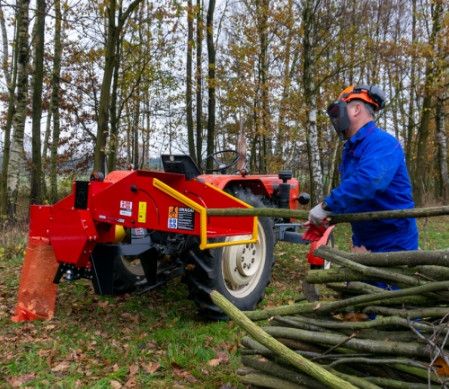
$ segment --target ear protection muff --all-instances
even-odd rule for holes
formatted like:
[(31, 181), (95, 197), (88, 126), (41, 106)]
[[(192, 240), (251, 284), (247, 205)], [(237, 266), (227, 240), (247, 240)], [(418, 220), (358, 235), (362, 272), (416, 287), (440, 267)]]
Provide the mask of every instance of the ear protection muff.
[(384, 108), (385, 104), (385, 100), (386, 98), (384, 93), (378, 86), (374, 85), (359, 85), (361, 86), (356, 86), (353, 91), (353, 93), (359, 93), (362, 91), (366, 91), (368, 95), (377, 105), (377, 107), (374, 107), (376, 112), (377, 111)]

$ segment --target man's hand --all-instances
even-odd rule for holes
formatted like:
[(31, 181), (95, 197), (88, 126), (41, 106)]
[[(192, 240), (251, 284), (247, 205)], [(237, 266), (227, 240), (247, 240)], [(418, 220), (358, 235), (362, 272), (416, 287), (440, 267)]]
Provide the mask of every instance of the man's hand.
[(327, 224), (328, 220), (327, 219), (331, 212), (324, 209), (322, 203), (318, 203), (315, 207), (311, 209), (309, 213), (308, 219), (312, 224), (319, 225), (317, 226)]
[(361, 246), (354, 246), (351, 248), (351, 252), (353, 253), (362, 254), (366, 253), (370, 253), (372, 251), (365, 249), (367, 248), (363, 245)]

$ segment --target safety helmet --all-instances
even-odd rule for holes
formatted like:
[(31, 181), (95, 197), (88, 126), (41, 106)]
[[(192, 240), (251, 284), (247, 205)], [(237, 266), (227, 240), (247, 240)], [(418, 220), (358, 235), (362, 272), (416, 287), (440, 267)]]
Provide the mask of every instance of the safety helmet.
[(378, 111), (385, 107), (385, 96), (382, 90), (378, 87), (374, 85), (373, 86), (367, 85), (362, 85), (358, 86), (352, 85), (343, 90), (339, 95), (338, 100), (348, 103), (353, 100), (361, 100), (369, 104), (373, 107), (374, 111)]

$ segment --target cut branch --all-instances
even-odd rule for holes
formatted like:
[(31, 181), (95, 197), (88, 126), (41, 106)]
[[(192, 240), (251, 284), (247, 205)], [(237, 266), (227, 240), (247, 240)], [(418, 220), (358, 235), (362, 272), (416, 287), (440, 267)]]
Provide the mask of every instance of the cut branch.
[(449, 266), (449, 250), (423, 251), (403, 251), (379, 253), (365, 253), (361, 254), (355, 253), (350, 253), (334, 249), (332, 249), (332, 252), (343, 257), (364, 265), (371, 266), (385, 267), (405, 265), (409, 266), (428, 265)]
[(310, 375), (321, 382), (333, 388), (349, 389), (355, 387), (348, 382), (330, 373), (321, 366), (297, 354), (293, 351), (273, 338), (251, 321), (229, 301), (216, 291), (212, 291), (210, 295), (214, 303), (218, 306), (232, 319), (240, 326), (244, 329), (256, 340), (266, 347), (273, 351), (287, 361), (300, 370)]
[(298, 313), (329, 312), (343, 308), (371, 302), (393, 299), (400, 297), (419, 295), (423, 293), (449, 289), (449, 281), (443, 281), (439, 282), (434, 282), (423, 285), (400, 290), (380, 292), (375, 294), (365, 295), (353, 297), (346, 299), (333, 302), (328, 302), (301, 304), (295, 304), (268, 309), (261, 311), (249, 311), (245, 312), (248, 318), (255, 320), (262, 320), (277, 315), (289, 315)]
[[(373, 220), (397, 218), (407, 218), (414, 217), (414, 218), (449, 215), (449, 206), (443, 206), (441, 207), (420, 208), (410, 209), (358, 213), (350, 214), (334, 214), (330, 215), (330, 220), (331, 224), (359, 221)], [(206, 211), (209, 216), (257, 216), (272, 217), (293, 218), (308, 219), (308, 211), (270, 208), (253, 208), (249, 209), (235, 208), (211, 208)]]

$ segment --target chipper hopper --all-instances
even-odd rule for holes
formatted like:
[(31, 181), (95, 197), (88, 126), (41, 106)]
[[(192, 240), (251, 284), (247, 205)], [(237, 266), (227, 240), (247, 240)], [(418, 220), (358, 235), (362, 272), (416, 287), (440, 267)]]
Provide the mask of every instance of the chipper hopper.
[[(149, 171), (116, 171), (107, 175), (103, 181), (74, 181), (71, 194), (54, 205), (35, 205), (31, 207), (28, 245), (21, 275), (18, 300), (13, 321), (51, 318), (54, 314), (57, 286), (62, 276), (71, 279), (83, 277), (92, 279), (96, 290), (103, 294), (112, 294), (114, 277), (111, 260), (120, 246), (116, 244), (121, 235), (119, 226), (129, 229), (136, 228), (151, 230), (174, 240), (177, 234), (193, 238), (201, 250), (240, 244), (250, 244), (257, 241), (257, 221), (255, 217), (229, 217), (207, 216), (206, 208), (237, 207), (251, 207), (242, 201), (209, 184), (194, 180), (187, 180), (184, 174)], [(156, 256), (147, 260), (147, 268), (156, 265)], [(231, 236), (238, 238), (226, 241), (222, 239)], [(148, 278), (155, 277), (148, 268)]]

